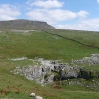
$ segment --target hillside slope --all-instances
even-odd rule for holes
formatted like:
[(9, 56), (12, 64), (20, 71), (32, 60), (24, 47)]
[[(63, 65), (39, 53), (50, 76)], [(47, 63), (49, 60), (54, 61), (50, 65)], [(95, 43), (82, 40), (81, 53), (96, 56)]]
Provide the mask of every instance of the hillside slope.
[(0, 21), (0, 29), (11, 29), (24, 30), (28, 30), (37, 29), (41, 30), (50, 29), (55, 29), (55, 28), (49, 25), (45, 22), (41, 21), (36, 21), (21, 19), (17, 19), (19, 20), (12, 20), (4, 21)]
[[(47, 33), (43, 31), (31, 31), (27, 33), (22, 32), (2, 31), (0, 34), (0, 98), (5, 99), (31, 99), (31, 97), (29, 97), (29, 93), (34, 92), (38, 95), (42, 96), (45, 99), (95, 99), (99, 99), (99, 91), (95, 91), (99, 88), (99, 79), (86, 80), (84, 79), (76, 79), (64, 80), (61, 84), (60, 86), (58, 82), (55, 82), (44, 86), (42, 86), (33, 81), (28, 80), (23, 76), (13, 74), (12, 71), (18, 66), (22, 67), (26, 67), (33, 66), (33, 67), (42, 65), (41, 63), (36, 60), (41, 59), (47, 60), (45, 62), (49, 60), (61, 60), (63, 64), (68, 62), (70, 65), (72, 58), (75, 62), (75, 60), (80, 60), (84, 57), (90, 58), (90, 55), (99, 53), (99, 49), (82, 45), (81, 44), (74, 41), (73, 40), (65, 39), (65, 37), (71, 38), (81, 42), (89, 45), (94, 42), (94, 38), (96, 40), (95, 44), (97, 45), (99, 44), (98, 33), (90, 32), (91, 33), (87, 32), (72, 31), (62, 30), (61, 31), (54, 29), (56, 30), (47, 31), (52, 33), (56, 35), (54, 35)], [(86, 68), (94, 70), (99, 70), (99, 64), (97, 64), (93, 66), (89, 66), (88, 63), (86, 64), (76, 64), (79, 66), (86, 66)], [(50, 75), (48, 74), (44, 77), (46, 78)], [(25, 56), (25, 60), (19, 60), (24, 58)], [(87, 37), (86, 42), (85, 40), (86, 36)], [(89, 43), (86, 43), (88, 39)], [(86, 35), (85, 37), (84, 35), (85, 33)], [(62, 37), (58, 36), (61, 35)], [(71, 85), (67, 85), (70, 84), (71, 82)], [(90, 38), (93, 37), (93, 39)], [(91, 88), (95, 87), (94, 88), (94, 89)]]

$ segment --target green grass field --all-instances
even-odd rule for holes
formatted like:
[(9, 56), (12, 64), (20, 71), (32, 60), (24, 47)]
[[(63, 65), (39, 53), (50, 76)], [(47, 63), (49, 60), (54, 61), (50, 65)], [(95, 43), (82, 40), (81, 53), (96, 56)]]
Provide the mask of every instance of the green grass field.
[[(66, 39), (63, 38), (56, 35), (48, 34), (43, 31), (34, 31), (27, 33), (16, 33), (8, 31), (9, 32), (5, 31), (6, 32), (0, 33), (0, 99), (34, 99), (30, 97), (29, 98), (29, 93), (34, 92), (38, 95), (40, 95), (45, 99), (99, 99), (99, 92), (91, 89), (84, 86), (65, 86), (59, 85), (58, 87), (54, 87), (54, 84), (50, 84), (45, 86), (38, 85), (36, 82), (27, 80), (26, 78), (18, 75), (12, 74), (10, 71), (14, 69), (17, 65), (24, 66), (29, 65), (33, 65), (36, 64), (30, 61), (29, 60), (25, 61), (12, 62), (9, 58), (15, 58), (26, 57), (29, 59), (35, 59), (35, 57), (53, 60), (62, 60), (62, 62), (68, 62), (68, 63), (73, 59), (78, 59), (89, 56), (92, 54), (99, 53), (99, 49), (86, 46), (80, 44), (76, 42)], [(90, 45), (99, 47), (99, 42), (98, 35), (99, 37), (99, 32), (78, 31), (65, 30), (50, 30), (52, 31), (47, 31), (49, 32), (60, 35), (64, 37), (70, 38), (78, 41), (82, 43)], [(94, 67), (87, 67), (92, 69), (96, 68)], [(99, 69), (99, 67), (97, 66), (95, 67), (98, 69)]]

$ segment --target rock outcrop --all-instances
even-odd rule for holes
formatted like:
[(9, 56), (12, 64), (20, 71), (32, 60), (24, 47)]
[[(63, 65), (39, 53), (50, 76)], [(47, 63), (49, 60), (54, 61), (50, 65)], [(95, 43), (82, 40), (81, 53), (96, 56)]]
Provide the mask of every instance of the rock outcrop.
[(41, 58), (37, 60), (39, 62), (43, 65), (39, 66), (28, 66), (26, 67), (22, 66), (24, 67), (17, 66), (15, 70), (11, 71), (15, 74), (19, 74), (26, 77), (26, 78), (30, 80), (34, 80), (38, 83), (42, 85), (44, 85), (44, 84), (53, 82), (58, 75), (58, 79), (60, 80), (64, 80), (73, 78), (77, 78), (79, 74), (80, 70), (79, 67), (74, 67), (67, 65), (69, 64), (58, 63), (58, 61), (54, 61), (53, 63), (53, 60), (44, 60)]
[[(40, 66), (36, 66), (38, 65), (32, 66), (27, 66), (23, 67), (17, 66), (12, 72), (15, 74), (19, 74), (26, 77), (26, 78), (30, 80), (34, 80), (38, 83), (42, 85), (53, 82), (53, 81), (58, 80), (60, 81), (65, 80), (77, 78), (87, 79), (87, 80), (95, 78), (99, 78), (99, 70), (94, 70), (86, 68), (83, 66), (79, 66), (82, 64), (87, 64), (87, 66), (90, 62), (92, 66), (96, 66), (93, 64), (95, 61), (97, 66), (99, 62), (99, 54), (92, 54), (92, 56), (90, 57), (86, 57), (82, 59), (78, 60), (72, 60), (71, 64), (66, 63), (62, 63), (57, 60), (45, 60), (42, 58), (37, 59), (36, 62), (38, 62), (42, 65)], [(11, 59), (12, 61), (25, 60), (25, 59), (29, 60), (25, 57), (21, 58)], [(35, 60), (30, 59), (33, 61)]]

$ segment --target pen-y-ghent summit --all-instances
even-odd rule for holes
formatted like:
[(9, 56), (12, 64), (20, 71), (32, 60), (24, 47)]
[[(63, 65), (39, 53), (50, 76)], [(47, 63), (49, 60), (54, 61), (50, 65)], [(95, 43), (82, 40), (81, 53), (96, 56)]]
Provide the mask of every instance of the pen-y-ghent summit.
[(50, 25), (45, 22), (41, 21), (37, 21), (22, 19), (18, 19), (16, 20), (12, 20), (4, 21), (0, 21), (0, 28), (2, 29), (6, 29), (4, 28), (8, 29), (12, 29), (23, 30), (29, 30), (38, 29), (36, 30), (40, 29), (38, 30), (51, 29), (56, 29), (54, 27)]

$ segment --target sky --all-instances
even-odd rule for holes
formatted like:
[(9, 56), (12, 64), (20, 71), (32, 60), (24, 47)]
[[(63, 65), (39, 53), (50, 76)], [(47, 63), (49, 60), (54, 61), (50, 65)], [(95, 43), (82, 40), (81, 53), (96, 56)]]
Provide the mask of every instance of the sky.
[(40, 21), (44, 21), (58, 29), (71, 29), (82, 30), (95, 31), (99, 31), (99, 0), (0, 0), (0, 20), (5, 20), (22, 19), (35, 20)]

